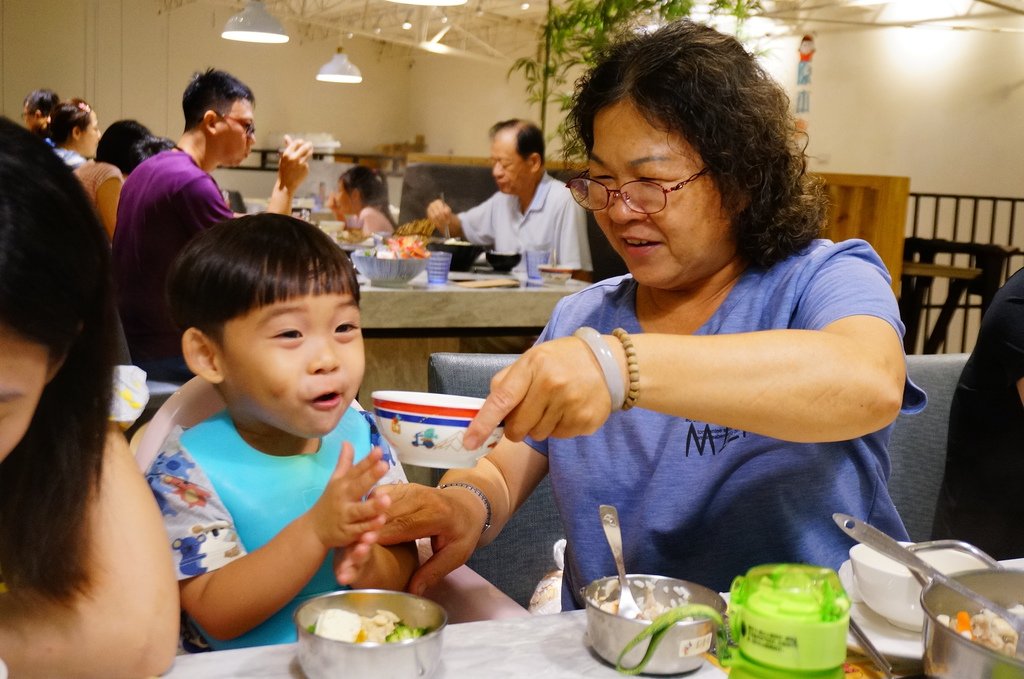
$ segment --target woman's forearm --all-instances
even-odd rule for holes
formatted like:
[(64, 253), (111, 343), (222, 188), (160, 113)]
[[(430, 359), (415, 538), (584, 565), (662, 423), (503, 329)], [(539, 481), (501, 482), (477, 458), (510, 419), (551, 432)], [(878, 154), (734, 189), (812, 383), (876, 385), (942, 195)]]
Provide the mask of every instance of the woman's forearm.
[[(884, 320), (867, 317), (852, 317), (838, 321), (822, 331), (780, 330), (709, 337), (638, 334), (631, 336), (637, 351), (640, 380), (639, 407), (792, 441), (805, 442), (847, 440), (878, 430), (894, 420), (900, 408), (905, 377), (905, 361), (897, 332)], [(626, 380), (624, 354), (619, 356)]]

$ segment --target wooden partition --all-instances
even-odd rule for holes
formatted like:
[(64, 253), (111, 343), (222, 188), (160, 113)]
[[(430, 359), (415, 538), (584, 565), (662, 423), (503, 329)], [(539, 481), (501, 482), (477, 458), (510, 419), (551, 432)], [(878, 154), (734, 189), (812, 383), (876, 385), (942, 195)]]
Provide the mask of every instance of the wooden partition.
[(892, 279), (893, 289), (898, 295), (903, 266), (905, 228), (910, 182), (909, 177), (821, 173), (819, 175), (825, 182), (830, 202), (827, 222), (822, 235), (834, 241), (856, 238), (864, 239), (874, 247), (888, 269)]

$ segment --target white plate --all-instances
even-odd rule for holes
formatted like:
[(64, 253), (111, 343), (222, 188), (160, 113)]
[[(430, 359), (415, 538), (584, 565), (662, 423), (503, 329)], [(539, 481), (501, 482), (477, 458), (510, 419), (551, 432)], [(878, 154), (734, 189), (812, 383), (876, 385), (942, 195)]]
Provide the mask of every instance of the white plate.
[[(838, 572), (842, 583), (851, 599), (851, 618), (857, 622), (865, 634), (882, 654), (888, 657), (898, 659), (921, 659), (924, 651), (922, 633), (899, 628), (869, 608), (860, 598), (853, 577), (851, 564), (848, 560), (843, 563)], [(1000, 561), (1005, 567), (1011, 569), (1024, 569), (1024, 558)], [(862, 650), (851, 634), (848, 638), (848, 646)]]

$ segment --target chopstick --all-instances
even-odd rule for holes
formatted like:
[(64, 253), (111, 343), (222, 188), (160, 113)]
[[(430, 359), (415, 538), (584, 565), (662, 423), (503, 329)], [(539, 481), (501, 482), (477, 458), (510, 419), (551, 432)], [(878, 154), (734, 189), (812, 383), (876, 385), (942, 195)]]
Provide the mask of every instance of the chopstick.
[[(449, 230), (449, 225), (447, 225), (447, 221), (445, 218), (444, 223), (444, 240), (446, 241), (452, 238), (452, 234)], [(444, 192), (441, 192), (441, 203), (447, 206), (447, 201), (444, 200)]]

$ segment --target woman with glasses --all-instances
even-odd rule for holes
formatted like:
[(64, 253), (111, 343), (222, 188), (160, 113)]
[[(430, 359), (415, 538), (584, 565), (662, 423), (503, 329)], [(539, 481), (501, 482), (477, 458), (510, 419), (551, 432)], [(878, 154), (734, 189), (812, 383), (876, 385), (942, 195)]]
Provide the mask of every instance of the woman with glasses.
[(469, 448), (503, 420), (506, 438), (473, 469), (448, 471), (439, 490), (395, 489), (395, 512), (405, 515), (385, 528), (386, 540), (408, 539), (409, 524), (434, 537), (435, 555), (414, 577), (413, 588), (434, 582), (497, 532), (547, 473), (568, 538), (562, 607), (582, 607), (581, 587), (615, 571), (598, 516), (598, 504), (617, 505), (624, 530), (625, 563), (630, 572), (670, 575), (727, 591), (733, 577), (760, 563), (805, 562), (837, 568), (852, 543), (831, 521), (833, 511), (856, 515), (899, 539), (907, 535), (886, 489), (889, 427), (900, 411), (922, 407), (924, 394), (906, 380), (898, 310), (883, 263), (864, 241), (831, 242), (817, 239), (826, 211), (820, 182), (805, 173), (804, 141), (797, 133), (784, 92), (736, 40), (697, 23), (677, 22), (610, 47), (579, 83), (568, 122), (589, 161), (587, 171), (567, 184), (578, 203), (595, 214), (599, 226), (630, 269), (630, 275), (598, 283), (560, 302), (536, 345), (492, 381), (490, 397), (464, 439)]

